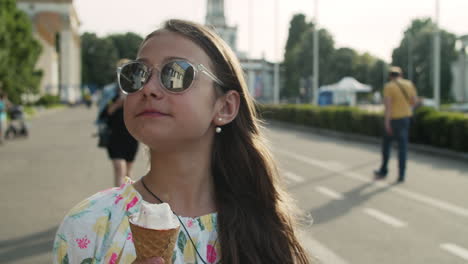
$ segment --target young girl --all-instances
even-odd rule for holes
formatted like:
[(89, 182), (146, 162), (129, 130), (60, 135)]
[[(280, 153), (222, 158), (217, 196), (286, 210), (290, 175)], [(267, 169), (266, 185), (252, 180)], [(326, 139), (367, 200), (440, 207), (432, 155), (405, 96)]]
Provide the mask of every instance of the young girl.
[[(150, 154), (150, 170), (138, 181), (96, 194), (78, 205), (66, 216), (57, 233), (54, 248), (54, 263), (133, 263), (136, 255), (128, 222), (128, 216), (137, 212), (142, 202), (156, 203), (167, 202), (180, 220), (181, 225), (173, 256), (172, 263), (309, 263), (306, 253), (297, 239), (295, 225), (288, 198), (278, 185), (277, 169), (265, 145), (255, 114), (255, 107), (248, 91), (239, 61), (230, 49), (215, 33), (203, 26), (190, 22), (170, 19), (162, 28), (148, 35), (140, 47), (137, 60), (120, 67), (118, 73), (120, 87), (127, 96), (124, 103), (124, 113), (125, 123), (130, 133), (139, 141), (148, 146)], [(161, 259), (157, 258), (146, 263), (163, 263)]]

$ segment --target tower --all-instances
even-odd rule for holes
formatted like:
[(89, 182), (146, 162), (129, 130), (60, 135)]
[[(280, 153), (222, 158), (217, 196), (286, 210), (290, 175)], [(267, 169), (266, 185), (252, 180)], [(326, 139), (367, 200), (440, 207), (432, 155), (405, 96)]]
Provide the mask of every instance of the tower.
[(227, 42), (234, 52), (237, 52), (236, 44), (237, 38), (237, 26), (232, 27), (227, 25), (224, 13), (224, 0), (207, 0), (207, 9), (206, 18), (205, 24), (214, 28), (216, 32), (220, 35), (223, 40)]
[(216, 27), (221, 26), (223, 27), (227, 25), (226, 24), (224, 13), (224, 1), (222, 0), (208, 0), (207, 5), (206, 24), (211, 25)]
[(207, 11), (205, 24), (214, 29), (217, 33), (231, 48), (236, 54), (240, 61), (244, 71), (250, 94), (257, 100), (264, 103), (273, 102), (273, 63), (267, 61), (263, 58), (259, 59), (248, 58), (247, 54), (238, 50), (236, 45), (237, 37), (237, 26), (228, 26), (225, 16), (224, 7), (224, 0), (207, 0)]

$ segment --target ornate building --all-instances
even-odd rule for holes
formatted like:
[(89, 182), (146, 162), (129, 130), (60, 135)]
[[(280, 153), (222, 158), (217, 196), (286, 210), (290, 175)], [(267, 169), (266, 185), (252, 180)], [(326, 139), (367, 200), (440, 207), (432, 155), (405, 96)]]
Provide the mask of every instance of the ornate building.
[(257, 59), (249, 58), (245, 53), (238, 50), (236, 45), (237, 39), (237, 27), (232, 27), (227, 25), (224, 13), (224, 0), (208, 0), (207, 4), (206, 25), (213, 27), (218, 34), (227, 42), (239, 58), (243, 68), (250, 93), (257, 101), (265, 103), (270, 103), (274, 101), (273, 87), (274, 75), (274, 64), (264, 59), (265, 58)]
[(43, 71), (43, 75), (40, 86), (40, 93), (45, 94), (60, 95), (62, 101), (70, 103), (75, 103), (80, 100), (81, 96), (80, 88), (81, 84), (81, 60), (79, 26), (79, 21), (75, 10), (73, 6), (73, 0), (17, 0), (17, 7), (26, 13), (31, 18), (33, 26), (33, 31), (36, 38), (42, 45), (42, 53), (37, 63), (37, 68)]

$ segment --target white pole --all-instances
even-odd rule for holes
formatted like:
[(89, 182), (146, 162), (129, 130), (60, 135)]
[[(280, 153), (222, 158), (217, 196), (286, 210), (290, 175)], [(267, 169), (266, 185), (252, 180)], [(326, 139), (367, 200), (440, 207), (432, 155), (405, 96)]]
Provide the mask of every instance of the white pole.
[(439, 0), (436, 0), (436, 6), (435, 25), (434, 48), (434, 79), (433, 77), (434, 85), (434, 99), (436, 107), (436, 109), (440, 109), (440, 40), (439, 19)]
[(411, 34), (409, 34), (408, 39), (408, 67), (407, 71), (408, 77), (409, 80), (413, 81), (413, 69), (412, 52), (412, 38)]
[(461, 60), (462, 58), (461, 65), (461, 74), (460, 74), (462, 93), (462, 102), (466, 102), (468, 101), (467, 94), (466, 89), (467, 91), (467, 85), (466, 66), (466, 47), (464, 43), (462, 43), (462, 50)]
[(248, 35), (249, 40), (248, 44), (249, 52), (249, 57), (253, 57), (253, 19), (253, 1), (249, 1), (248, 21), (249, 28)]
[(319, 49), (318, 32), (319, 28), (318, 21), (318, 0), (314, 0), (314, 21), (315, 26), (313, 38), (313, 92), (313, 104), (318, 105), (318, 96), (319, 73)]
[(384, 88), (386, 83), (388, 79), (388, 71), (386, 63), (384, 62), (382, 65), (382, 74), (383, 78), (382, 83), (382, 94), (383, 92), (383, 88)]
[(279, 73), (279, 65), (280, 61), (278, 49), (278, 22), (279, 18), (278, 5), (278, 0), (275, 0), (274, 13), (274, 42), (275, 58), (276, 62), (274, 66), (274, 76), (273, 103), (275, 104), (279, 104), (279, 84), (280, 80)]

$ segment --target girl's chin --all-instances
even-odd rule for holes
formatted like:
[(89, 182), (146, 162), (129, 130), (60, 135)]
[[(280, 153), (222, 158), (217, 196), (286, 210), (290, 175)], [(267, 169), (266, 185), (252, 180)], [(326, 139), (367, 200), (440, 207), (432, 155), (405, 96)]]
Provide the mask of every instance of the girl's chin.
[(161, 146), (170, 145), (174, 140), (172, 139), (174, 138), (169, 135), (161, 135), (157, 133), (152, 133), (148, 135), (139, 135), (135, 137), (138, 141), (151, 148)]

